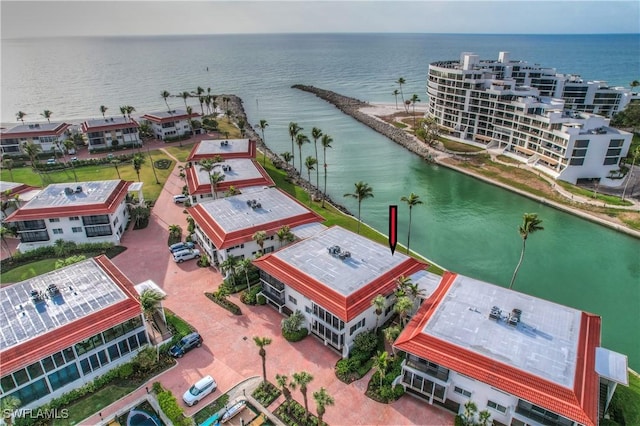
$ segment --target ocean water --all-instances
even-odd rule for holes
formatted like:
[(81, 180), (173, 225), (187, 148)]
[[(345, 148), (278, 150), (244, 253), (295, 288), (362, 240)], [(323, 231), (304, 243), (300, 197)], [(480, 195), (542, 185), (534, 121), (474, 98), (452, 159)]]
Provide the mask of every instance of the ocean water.
[[(401, 87), (406, 98), (416, 93), (424, 102), (428, 63), (458, 58), (461, 52), (475, 52), (483, 58), (497, 58), (500, 51), (510, 51), (511, 57), (554, 68), (559, 72), (579, 74), (585, 79), (608, 81), (610, 85), (628, 86), (640, 69), (640, 37), (636, 35), (441, 35), (419, 34), (315, 34), (311, 35), (239, 35), (1, 40), (1, 122), (16, 123), (15, 112), (26, 111), (28, 120), (42, 120), (38, 113), (46, 109), (53, 111), (54, 120), (76, 120), (100, 116), (99, 105), (105, 105), (116, 116), (121, 105), (133, 105), (139, 114), (166, 109), (159, 92), (166, 90), (173, 94), (209, 87), (214, 94), (236, 94), (242, 98), (251, 124), (265, 118), (269, 124), (265, 134), (266, 142), (277, 154), (291, 149), (287, 123), (296, 121), (308, 136), (314, 125), (332, 136), (335, 142), (327, 152), (329, 195), (355, 212), (358, 205), (342, 195), (353, 190), (353, 183), (362, 179), (374, 188), (374, 198), (363, 202), (362, 219), (386, 234), (388, 205), (399, 204), (399, 242), (407, 241), (408, 211), (399, 198), (415, 191), (425, 203), (413, 209), (411, 247), (446, 268), (506, 287), (520, 255), (521, 241), (517, 231), (523, 212), (536, 212), (543, 220), (545, 230), (532, 236), (514, 289), (601, 315), (603, 319), (603, 345), (628, 355), (630, 367), (640, 370), (640, 315), (636, 312), (640, 297), (640, 241), (444, 168), (423, 161), (314, 96), (291, 88), (293, 84), (309, 84), (371, 102), (393, 102), (399, 76), (407, 82)], [(185, 108), (181, 98), (169, 98), (170, 107)], [(313, 154), (313, 144), (304, 147), (303, 157)], [(190, 103), (197, 112), (201, 106), (193, 99)]]

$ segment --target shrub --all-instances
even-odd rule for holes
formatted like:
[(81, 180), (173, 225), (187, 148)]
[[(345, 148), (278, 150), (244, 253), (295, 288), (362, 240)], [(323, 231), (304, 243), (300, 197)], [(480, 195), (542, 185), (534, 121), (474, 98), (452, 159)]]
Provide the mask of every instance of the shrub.
[(257, 297), (258, 293), (262, 290), (260, 286), (256, 285), (251, 288), (251, 290), (243, 291), (241, 295), (241, 301), (246, 304), (249, 305), (256, 305), (257, 303)]
[(169, 419), (174, 425), (185, 426), (190, 424), (189, 419), (185, 418), (184, 413), (182, 409), (179, 405), (176, 399), (173, 395), (170, 390), (162, 390), (157, 396), (158, 402), (161, 409)]
[(207, 267), (211, 265), (210, 261), (208, 257), (204, 252), (199, 259), (198, 258), (197, 265), (200, 267)]
[(367, 331), (359, 334), (355, 337), (354, 342), (354, 350), (363, 352), (369, 354), (370, 357), (376, 349), (378, 344), (378, 339), (374, 331)]
[(265, 305), (267, 302), (266, 298), (264, 295), (260, 294), (256, 296), (256, 303), (259, 305)]
[(265, 407), (267, 407), (276, 399), (280, 396), (281, 392), (278, 388), (268, 381), (266, 382), (263, 381), (254, 391), (251, 396), (256, 399), (259, 403)]
[(298, 331), (302, 326), (305, 320), (304, 316), (300, 310), (296, 310), (296, 311), (289, 316), (290, 317), (284, 318), (281, 322), (281, 328), (283, 332), (292, 333)]
[(307, 328), (302, 328), (300, 329), (292, 332), (288, 332), (282, 331), (282, 334), (285, 339), (290, 342), (297, 342), (303, 340), (309, 333)]
[(206, 297), (207, 297), (215, 303), (234, 314), (235, 315), (241, 315), (242, 313), (240, 307), (228, 300), (212, 293), (205, 293)]

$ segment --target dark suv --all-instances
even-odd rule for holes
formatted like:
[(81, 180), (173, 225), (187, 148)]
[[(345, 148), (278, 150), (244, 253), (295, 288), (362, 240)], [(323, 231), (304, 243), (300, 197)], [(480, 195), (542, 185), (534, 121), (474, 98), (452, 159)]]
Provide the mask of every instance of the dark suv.
[(181, 358), (185, 353), (189, 351), (195, 347), (200, 347), (203, 341), (202, 337), (197, 333), (191, 333), (180, 340), (177, 344), (172, 346), (169, 350), (169, 355), (177, 358)]

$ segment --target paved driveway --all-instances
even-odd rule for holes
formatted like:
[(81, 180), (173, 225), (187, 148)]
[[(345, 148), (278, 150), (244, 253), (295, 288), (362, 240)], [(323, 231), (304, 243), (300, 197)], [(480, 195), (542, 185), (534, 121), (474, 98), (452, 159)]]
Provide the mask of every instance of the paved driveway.
[[(219, 386), (213, 397), (208, 397), (200, 404), (206, 404), (245, 378), (262, 374), (261, 361), (252, 336), (268, 336), (274, 340), (267, 348), (267, 378), (275, 384), (275, 374), (291, 375), (295, 371), (307, 371), (314, 376), (308, 391), (310, 409), (315, 412), (312, 392), (324, 386), (335, 399), (336, 405), (328, 408), (324, 419), (331, 425), (369, 425), (388, 424), (453, 425), (453, 416), (449, 412), (431, 406), (408, 395), (389, 405), (377, 403), (364, 396), (369, 375), (358, 382), (347, 385), (336, 379), (333, 368), (340, 356), (312, 336), (293, 344), (281, 337), (280, 330), (281, 314), (267, 306), (249, 307), (241, 303), (235, 295), (229, 298), (241, 307), (243, 315), (235, 316), (207, 299), (203, 294), (217, 289), (222, 279), (219, 273), (210, 268), (199, 268), (194, 260), (178, 264), (173, 261), (167, 247), (169, 224), (180, 224), (186, 232), (186, 216), (181, 205), (175, 205), (170, 197), (183, 186), (175, 168), (153, 209), (149, 225), (146, 229), (126, 232), (121, 243), (129, 249), (112, 260), (135, 284), (151, 278), (169, 295), (163, 304), (195, 327), (203, 335), (204, 347), (192, 351), (180, 359), (177, 366), (161, 375), (159, 380), (179, 398), (189, 385), (202, 376), (212, 374)], [(141, 396), (146, 391), (142, 389), (102, 413), (105, 419), (117, 412), (119, 408)], [(302, 403), (302, 395), (296, 390), (293, 397)], [(197, 407), (185, 409), (188, 416), (197, 411)], [(88, 420), (88, 424), (100, 420), (95, 416)], [(269, 409), (275, 409), (275, 402)]]

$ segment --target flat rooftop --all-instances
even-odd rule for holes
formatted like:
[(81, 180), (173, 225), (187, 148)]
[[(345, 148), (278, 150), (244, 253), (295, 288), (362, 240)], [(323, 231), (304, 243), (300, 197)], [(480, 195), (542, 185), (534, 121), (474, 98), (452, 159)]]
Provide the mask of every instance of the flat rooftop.
[(39, 123), (20, 124), (9, 129), (2, 130), (2, 133), (8, 135), (16, 133), (44, 132), (49, 132), (54, 133), (58, 130), (62, 129), (66, 126), (70, 126), (68, 124), (59, 122), (37, 122)]
[[(21, 208), (21, 210), (37, 209), (57, 207), (82, 206), (105, 203), (117, 187), (121, 180), (108, 180), (104, 181), (99, 181), (83, 182), (60, 184), (52, 184), (48, 186)], [(75, 192), (79, 186), (82, 191)], [(70, 189), (65, 191), (66, 187)]]
[(415, 273), (410, 277), (413, 283), (417, 285), (419, 289), (423, 291), (425, 299), (432, 295), (441, 283), (442, 276), (434, 274), (426, 270), (422, 270)]
[[(1, 351), (49, 332), (64, 325), (71, 323), (127, 298), (122, 290), (92, 258), (73, 265), (60, 269), (11, 285), (0, 288), (0, 351)], [(31, 296), (32, 289), (38, 291), (43, 297), (43, 301), (34, 305)], [(53, 298), (46, 290), (50, 284), (55, 284), (61, 293)]]
[(4, 193), (7, 191), (13, 191), (14, 189), (24, 185), (25, 184), (20, 183), (3, 181), (0, 181), (0, 193)]
[[(398, 266), (409, 258), (405, 255), (397, 252), (392, 256), (389, 246), (376, 243), (369, 239), (339, 227), (334, 226), (301, 241), (286, 247), (274, 253), (274, 256), (344, 296), (348, 296), (365, 285), (375, 280), (385, 273)], [(342, 252), (346, 251), (350, 252), (350, 256), (343, 259), (336, 255), (330, 254), (328, 248), (338, 246)]]
[[(308, 213), (309, 210), (279, 190), (271, 187), (262, 190), (198, 203), (203, 208), (226, 234), (233, 232), (283, 220)], [(255, 208), (247, 203), (253, 200), (257, 203)]]
[[(467, 277), (458, 275), (451, 287), (438, 306), (421, 332), (543, 378), (567, 388), (573, 388), (577, 357), (577, 351), (582, 312), (578, 310)], [(514, 309), (521, 310), (520, 322), (515, 327), (507, 324), (506, 318)], [(501, 309), (501, 319), (497, 320), (488, 318), (494, 305)]]
[(192, 154), (197, 155), (208, 156), (221, 155), (233, 153), (244, 153), (249, 151), (249, 139), (227, 139), (223, 140), (202, 140)]
[[(225, 175), (224, 182), (233, 184), (233, 182), (237, 182), (254, 179), (261, 179), (264, 177), (251, 159), (228, 159), (221, 163), (216, 163), (220, 165), (216, 167), (212, 172), (218, 172)], [(196, 177), (198, 186), (203, 185), (210, 185), (209, 173), (203, 170), (199, 165), (192, 166), (197, 170)], [(224, 170), (222, 165), (231, 167), (230, 169)]]
[(85, 121), (87, 128), (91, 129), (92, 128), (107, 126), (117, 125), (130, 124), (137, 127), (137, 122), (133, 121), (128, 118), (118, 116), (116, 117), (111, 117), (95, 119), (87, 120)]

